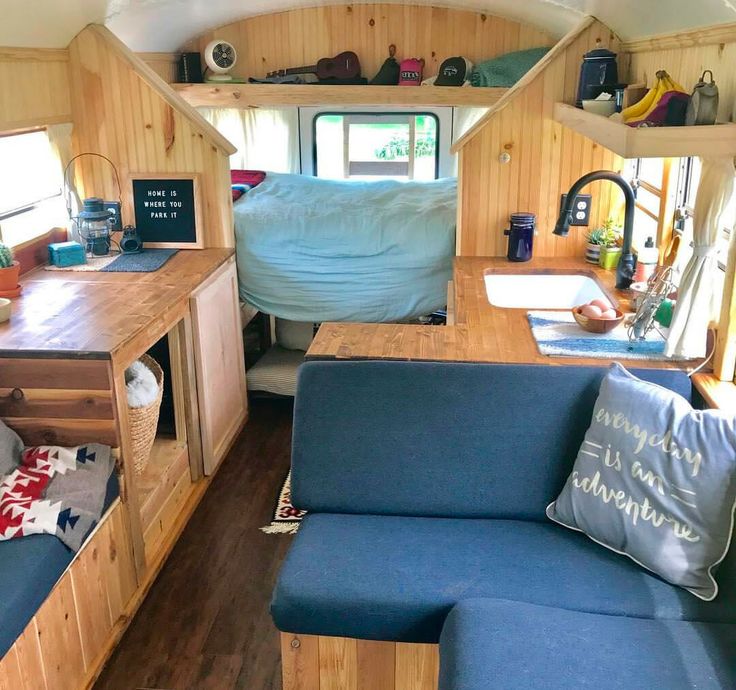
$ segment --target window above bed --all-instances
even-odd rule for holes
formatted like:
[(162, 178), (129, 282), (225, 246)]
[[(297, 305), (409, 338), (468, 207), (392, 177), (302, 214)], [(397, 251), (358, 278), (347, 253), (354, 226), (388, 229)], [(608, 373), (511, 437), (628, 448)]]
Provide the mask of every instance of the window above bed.
[(329, 179), (387, 179), (427, 181), (437, 179), (439, 170), (439, 122), (437, 117), (430, 113), (318, 113), (313, 119), (314, 135), (314, 168), (316, 176)]

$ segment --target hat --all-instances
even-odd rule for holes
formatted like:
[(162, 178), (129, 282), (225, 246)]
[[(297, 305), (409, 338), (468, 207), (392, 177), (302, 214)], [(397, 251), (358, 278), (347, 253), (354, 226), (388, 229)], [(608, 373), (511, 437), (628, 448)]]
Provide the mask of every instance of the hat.
[(424, 59), (411, 58), (403, 60), (400, 64), (399, 85), (421, 85), (424, 63)]
[(467, 79), (469, 79), (473, 66), (469, 60), (463, 57), (458, 56), (448, 58), (441, 63), (437, 77), (434, 83), (437, 86), (462, 86)]

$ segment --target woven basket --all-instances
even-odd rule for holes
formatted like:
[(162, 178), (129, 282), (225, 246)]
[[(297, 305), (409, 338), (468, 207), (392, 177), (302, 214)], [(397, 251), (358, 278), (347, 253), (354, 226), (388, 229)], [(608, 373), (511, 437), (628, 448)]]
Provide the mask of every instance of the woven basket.
[(134, 408), (128, 407), (129, 427), (131, 442), (133, 463), (135, 474), (140, 475), (146, 467), (156, 435), (159, 415), (162, 399), (164, 374), (159, 364), (150, 355), (144, 354), (139, 359), (154, 375), (158, 384), (158, 393), (156, 399), (149, 406)]

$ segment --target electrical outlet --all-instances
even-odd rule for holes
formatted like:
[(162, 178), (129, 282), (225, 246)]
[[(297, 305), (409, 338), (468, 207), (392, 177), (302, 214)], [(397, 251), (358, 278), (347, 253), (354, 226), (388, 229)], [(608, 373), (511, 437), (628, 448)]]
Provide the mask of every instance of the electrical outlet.
[[(592, 199), (591, 195), (587, 194), (579, 194), (576, 198), (573, 208), (572, 219), (571, 225), (576, 226), (588, 226), (590, 221), (590, 211)], [(566, 193), (561, 195), (560, 212), (561, 212), (567, 197)]]

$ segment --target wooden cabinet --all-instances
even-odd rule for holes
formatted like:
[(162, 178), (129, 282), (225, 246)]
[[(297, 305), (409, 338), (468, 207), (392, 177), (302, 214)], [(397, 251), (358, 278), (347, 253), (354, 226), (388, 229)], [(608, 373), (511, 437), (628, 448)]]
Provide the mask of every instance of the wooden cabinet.
[(191, 308), (196, 376), (204, 473), (211, 474), (223, 458), (234, 438), (239, 431), (247, 413), (247, 395), (242, 334), (240, 323), (239, 303), (235, 263), (232, 257), (191, 295)]

